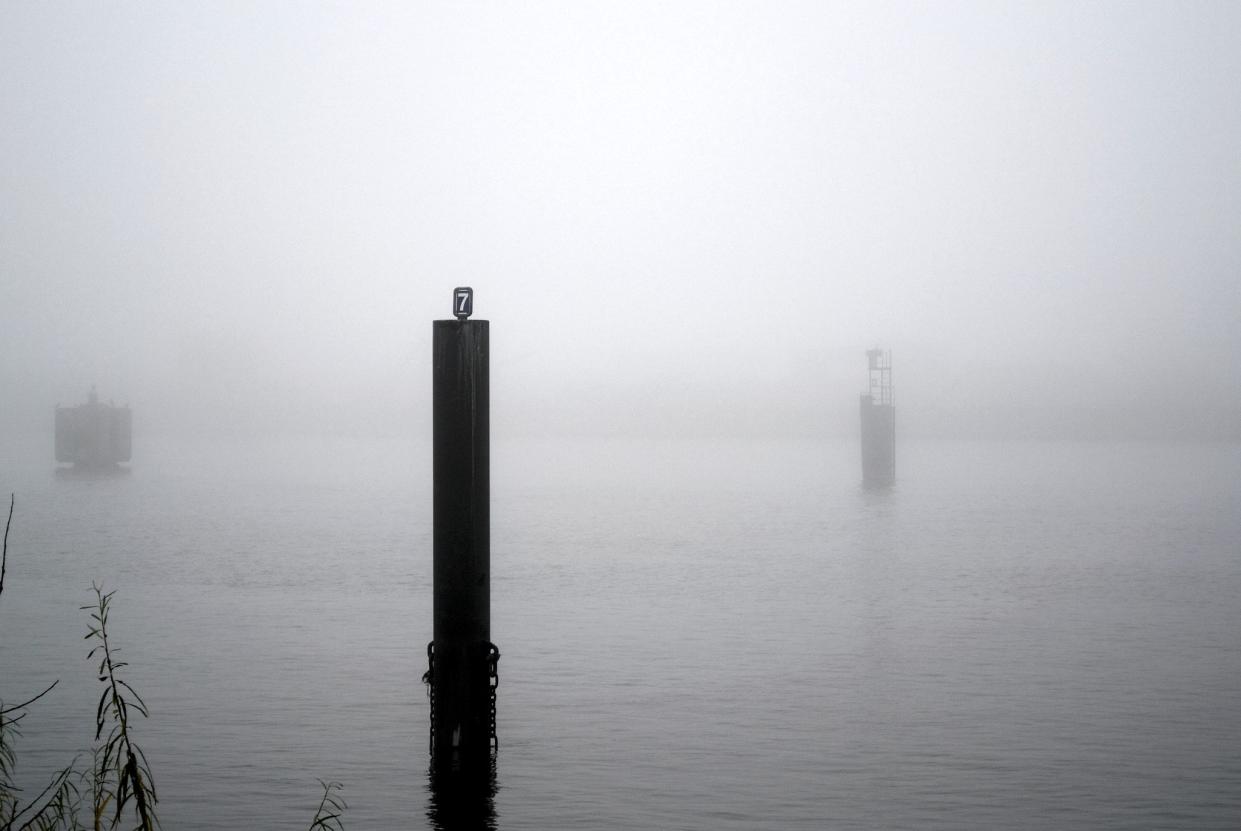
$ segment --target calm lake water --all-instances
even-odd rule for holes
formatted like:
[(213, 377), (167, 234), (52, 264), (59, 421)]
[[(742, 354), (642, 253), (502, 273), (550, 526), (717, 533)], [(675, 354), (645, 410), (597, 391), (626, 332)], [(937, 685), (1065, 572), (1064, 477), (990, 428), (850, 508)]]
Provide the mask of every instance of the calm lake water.
[[(620, 441), (497, 442), (493, 448), (493, 639), (502, 650), (494, 824), (498, 829), (1241, 828), (1241, 446), (1204, 444), (928, 443), (900, 445), (895, 488), (863, 491), (856, 442)], [(125, 477), (54, 477), (49, 441), (0, 447), (0, 490), (18, 492), (0, 620), (0, 694), (11, 703), (60, 678), (60, 686), (31, 710), (18, 749), (22, 781), (31, 788), (90, 744), (97, 687), (83, 638), (92, 579), (116, 590), (112, 632), (152, 713), (134, 729), (154, 768), (165, 829), (305, 829), (320, 796), (316, 777), (343, 782), (348, 829), (430, 828), (424, 647), (431, 635), (430, 447), (413, 443), (336, 440), (182, 446), (145, 440)]]

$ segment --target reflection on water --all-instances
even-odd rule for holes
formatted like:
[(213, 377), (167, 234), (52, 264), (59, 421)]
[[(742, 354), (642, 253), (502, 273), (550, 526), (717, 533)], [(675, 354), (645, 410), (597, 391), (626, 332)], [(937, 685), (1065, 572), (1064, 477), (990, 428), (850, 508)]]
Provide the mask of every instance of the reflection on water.
[(81, 465), (67, 466), (58, 466), (54, 468), (54, 473), (57, 479), (64, 480), (68, 479), (81, 480), (104, 480), (129, 476), (132, 468), (117, 464), (88, 466)]
[(429, 795), (427, 814), (431, 827), (439, 831), (493, 831), (497, 828), (494, 801), (497, 790), (495, 754), (488, 754), (488, 759), (477, 764), (459, 767), (432, 764), (428, 771)]

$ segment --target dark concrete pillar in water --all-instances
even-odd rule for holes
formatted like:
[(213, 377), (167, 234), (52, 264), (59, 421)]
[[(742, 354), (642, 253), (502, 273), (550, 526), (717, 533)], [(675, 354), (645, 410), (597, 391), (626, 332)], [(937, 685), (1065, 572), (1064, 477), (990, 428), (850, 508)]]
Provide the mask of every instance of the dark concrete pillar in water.
[(428, 681), (431, 687), (431, 748), (435, 765), (473, 766), (489, 758), (494, 738), (494, 695), (498, 654), (490, 639), (489, 438), (488, 321), (469, 320), (461, 312), (468, 309), (459, 289), (453, 299), (457, 319), (433, 322), (433, 609), (433, 640), (429, 647)]
[(895, 479), (895, 415), (892, 379), (891, 355), (879, 349), (867, 350), (869, 370), (869, 390), (860, 397), (861, 445), (863, 473), (863, 484), (867, 486), (892, 485)]

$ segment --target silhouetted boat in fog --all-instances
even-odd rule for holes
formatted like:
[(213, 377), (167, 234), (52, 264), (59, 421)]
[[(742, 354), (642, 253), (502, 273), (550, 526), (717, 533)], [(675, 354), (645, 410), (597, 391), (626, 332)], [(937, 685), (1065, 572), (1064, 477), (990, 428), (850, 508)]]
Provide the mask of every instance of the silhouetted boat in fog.
[(58, 463), (72, 464), (75, 471), (122, 471), (121, 463), (130, 461), (132, 449), (131, 432), (132, 419), (129, 407), (100, 403), (92, 386), (87, 403), (74, 407), (55, 407), (55, 458)]

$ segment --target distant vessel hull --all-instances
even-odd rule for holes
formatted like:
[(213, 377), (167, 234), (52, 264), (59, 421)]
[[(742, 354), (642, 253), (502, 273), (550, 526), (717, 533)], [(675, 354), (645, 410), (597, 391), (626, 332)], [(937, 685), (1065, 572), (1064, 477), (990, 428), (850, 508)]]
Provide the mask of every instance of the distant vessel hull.
[(108, 469), (130, 461), (132, 453), (132, 415), (128, 406), (118, 407), (100, 403), (92, 390), (88, 403), (74, 407), (57, 407), (55, 411), (55, 457), (57, 462), (71, 464), (80, 469)]

